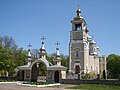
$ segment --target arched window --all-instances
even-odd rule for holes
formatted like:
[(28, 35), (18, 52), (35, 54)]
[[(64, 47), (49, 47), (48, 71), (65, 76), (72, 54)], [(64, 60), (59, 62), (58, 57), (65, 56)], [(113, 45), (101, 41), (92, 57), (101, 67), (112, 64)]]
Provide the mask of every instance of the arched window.
[(80, 58), (80, 49), (79, 48), (75, 48), (74, 51), (74, 58)]
[(76, 57), (79, 57), (79, 54), (77, 53), (79, 53), (77, 49), (76, 53)]
[(79, 52), (80, 50), (79, 49), (75, 49), (75, 58), (79, 58)]

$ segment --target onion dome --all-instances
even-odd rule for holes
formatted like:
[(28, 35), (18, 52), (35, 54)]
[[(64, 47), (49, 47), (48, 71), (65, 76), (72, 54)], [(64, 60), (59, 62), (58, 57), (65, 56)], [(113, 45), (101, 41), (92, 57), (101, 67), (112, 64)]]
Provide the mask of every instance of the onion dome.
[(32, 54), (31, 56), (31, 53), (29, 48), (28, 51), (27, 57), (30, 58), (31, 58)]
[(56, 48), (56, 54), (54, 60), (54, 64), (58, 66), (61, 66), (61, 60), (59, 50), (59, 48)]
[(41, 52), (45, 51), (45, 49), (44, 42), (42, 42), (42, 47), (41, 45), (40, 51), (43, 51)]
[(76, 12), (76, 17), (72, 20), (76, 21), (80, 20), (84, 21), (83, 17), (81, 15), (81, 11), (79, 7), (78, 8)]
[(42, 42), (42, 45), (39, 52), (40, 56), (39, 54), (40, 58), (46, 58), (46, 53), (47, 55), (46, 50), (44, 44), (44, 42)]
[(89, 34), (87, 38), (89, 42), (92, 41), (92, 38)]
[(60, 57), (59, 48), (56, 48), (56, 54), (55, 59), (57, 60), (62, 59)]
[(99, 51), (99, 47), (97, 45), (96, 49)]
[(93, 39), (91, 42), (92, 44), (96, 44), (96, 43)]
[(29, 47), (27, 55), (28, 61), (29, 61), (33, 60), (31, 59), (32, 55), (31, 56), (30, 47), (33, 46), (29, 43), (27, 46)]
[(96, 48), (99, 49), (98, 45)]
[(28, 62), (28, 64), (29, 66), (32, 60), (32, 56), (29, 48), (28, 50), (27, 56)]

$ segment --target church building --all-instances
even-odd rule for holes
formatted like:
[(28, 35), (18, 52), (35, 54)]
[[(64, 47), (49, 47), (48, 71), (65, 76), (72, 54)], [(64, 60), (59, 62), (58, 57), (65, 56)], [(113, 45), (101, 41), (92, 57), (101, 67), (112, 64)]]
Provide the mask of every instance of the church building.
[[(54, 59), (54, 65), (48, 61), (46, 57), (47, 53), (46, 50), (44, 46), (44, 41), (42, 41), (42, 44), (39, 53), (39, 58), (33, 61), (32, 58), (32, 56), (30, 52), (30, 48), (28, 51), (28, 55), (27, 56), (28, 62), (26, 65), (17, 67), (19, 68), (19, 70), (20, 80), (31, 81), (38, 81), (40, 77), (45, 78), (45, 81), (50, 82), (59, 82), (63, 79), (78, 79), (79, 77), (79, 75), (83, 75), (93, 73), (97, 76), (98, 75), (102, 74), (106, 72), (106, 56), (104, 56), (104, 55), (100, 57), (99, 54), (99, 48), (94, 40), (89, 34), (89, 30), (86, 23), (84, 19), (81, 15), (81, 11), (79, 7), (76, 12), (76, 18), (75, 16), (71, 22), (72, 24), (72, 29), (70, 32), (69, 52), (69, 56), (68, 71), (67, 76), (66, 74), (67, 68), (61, 65), (61, 60), (59, 50), (59, 48), (56, 48), (56, 53)], [(45, 65), (46, 69), (46, 75), (43, 76), (39, 75), (39, 71), (43, 71), (38, 67), (42, 64), (41, 63)], [(41, 39), (44, 40), (44, 38)], [(58, 46), (58, 41), (57, 44)]]
[[(76, 18), (75, 16), (71, 22), (72, 24), (72, 31), (71, 29), (70, 34), (69, 51), (69, 73), (67, 77), (68, 79), (72, 79), (73, 77), (73, 79), (78, 78), (74, 75), (79, 74), (84, 74), (95, 73), (96, 75), (101, 74), (104, 72), (102, 71), (106, 71), (106, 56), (104, 56), (100, 57), (99, 54), (99, 47), (98, 47), (96, 42), (94, 40), (89, 34), (89, 30), (87, 26), (86, 22), (82, 16), (81, 15), (81, 11), (79, 7), (76, 12)], [(72, 76), (71, 74), (72, 72)]]

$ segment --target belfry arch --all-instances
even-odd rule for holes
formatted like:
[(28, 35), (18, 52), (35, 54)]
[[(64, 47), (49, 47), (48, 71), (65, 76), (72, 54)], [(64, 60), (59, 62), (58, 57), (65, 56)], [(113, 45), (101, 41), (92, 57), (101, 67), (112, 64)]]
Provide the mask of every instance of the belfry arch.
[[(39, 75), (39, 72), (44, 72), (45, 71), (47, 72), (48, 62), (44, 62), (47, 60), (37, 59), (39, 60), (36, 60), (32, 63), (30, 67), (31, 69), (31, 81), (46, 81), (46, 76), (48, 75), (46, 75), (42, 76), (44, 75)], [(40, 64), (44, 65), (45, 66), (45, 70), (41, 70), (41, 71), (40, 70), (39, 66), (40, 68)], [(49, 62), (49, 64), (50, 64), (50, 63)]]

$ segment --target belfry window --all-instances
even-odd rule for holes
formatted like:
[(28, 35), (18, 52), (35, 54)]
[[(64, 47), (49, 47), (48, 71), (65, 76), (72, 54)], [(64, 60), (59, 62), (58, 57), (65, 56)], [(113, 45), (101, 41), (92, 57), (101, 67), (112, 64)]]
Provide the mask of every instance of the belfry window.
[(77, 30), (81, 30), (82, 28), (81, 24), (75, 24), (75, 28), (76, 32)]

